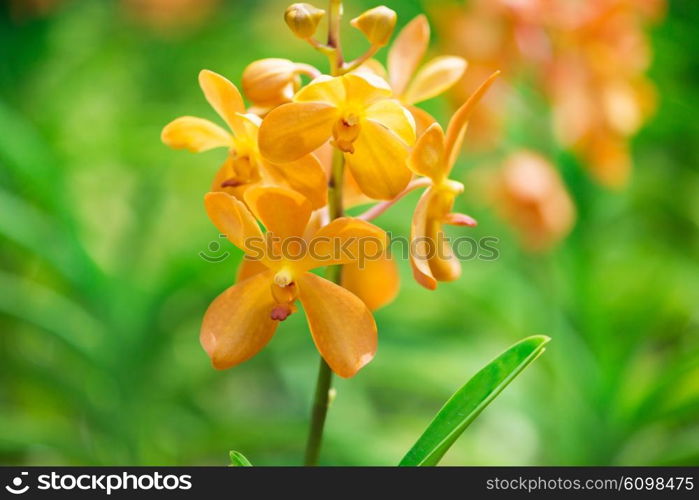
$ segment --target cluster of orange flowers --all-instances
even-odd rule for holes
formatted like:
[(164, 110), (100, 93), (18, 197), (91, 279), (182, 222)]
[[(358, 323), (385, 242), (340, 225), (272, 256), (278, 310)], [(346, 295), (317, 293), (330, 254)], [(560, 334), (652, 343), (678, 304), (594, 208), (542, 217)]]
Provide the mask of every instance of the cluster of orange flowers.
[[(461, 78), (467, 64), (459, 57), (439, 57), (418, 68), (429, 43), (429, 26), (423, 15), (406, 25), (389, 50), (387, 71), (372, 56), (389, 42), (396, 22), (396, 13), (384, 6), (371, 9), (350, 22), (371, 43), (367, 52), (353, 61), (344, 62), (339, 41), (340, 1), (332, 0), (328, 17), (329, 35), (327, 45), (313, 37), (325, 12), (306, 3), (289, 6), (284, 17), (293, 33), (330, 57), (329, 76), (311, 66), (282, 59), (265, 59), (251, 63), (242, 74), (242, 87), (249, 106), (236, 86), (220, 74), (203, 69), (198, 78), (205, 97), (225, 123), (227, 129), (205, 119), (189, 116), (179, 117), (163, 128), (162, 141), (172, 148), (200, 152), (222, 147), (228, 152), (205, 197), (206, 212), (216, 227), (249, 256), (241, 264), (236, 283), (213, 301), (204, 316), (200, 341), (217, 369), (229, 368), (252, 357), (270, 340), (280, 322), (296, 311), (296, 300), (302, 303), (315, 345), (334, 373), (349, 378), (374, 357), (378, 333), (371, 311), (391, 301), (399, 288), (395, 264), (387, 253), (360, 266), (361, 238), (370, 238), (386, 251), (387, 237), (383, 230), (369, 222), (410, 190), (426, 187), (412, 217), (411, 238), (420, 247), (443, 242), (443, 224), (473, 226), (474, 219), (452, 211), (455, 197), (463, 191), (463, 185), (449, 178), (449, 172), (457, 157), (472, 110), (496, 77), (490, 76), (455, 113), (445, 129), (415, 104), (445, 91)], [(461, 265), (447, 247), (440, 252), (418, 251), (410, 255), (416, 281), (432, 290), (438, 282), (458, 279)], [(364, 203), (374, 204), (362, 216), (346, 217), (345, 208)], [(265, 241), (264, 251), (253, 259), (249, 241)], [(337, 255), (332, 251), (337, 243), (353, 247), (355, 251)], [(309, 272), (328, 265), (330, 280)], [(295, 251), (278, 252), (279, 246), (291, 243)]]
[[(604, 185), (615, 187), (623, 185), (628, 177), (631, 165), (628, 141), (654, 109), (654, 90), (645, 73), (650, 63), (650, 48), (644, 29), (647, 23), (660, 17), (665, 7), (665, 0), (470, 0), (466, 8), (459, 6), (434, 11), (444, 35), (446, 48), (469, 59), (469, 75), (457, 86), (458, 93), (470, 93), (482, 76), (495, 68), (500, 68), (513, 79), (516, 74), (532, 76), (551, 104), (554, 132), (560, 143), (577, 154), (594, 178)], [(498, 138), (509, 89), (501, 83), (474, 116), (475, 141), (490, 143)]]

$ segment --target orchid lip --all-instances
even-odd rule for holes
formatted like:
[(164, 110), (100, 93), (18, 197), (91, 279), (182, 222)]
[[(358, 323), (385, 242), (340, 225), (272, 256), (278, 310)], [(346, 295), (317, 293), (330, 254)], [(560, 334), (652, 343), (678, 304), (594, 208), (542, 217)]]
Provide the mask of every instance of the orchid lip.
[(270, 313), (270, 319), (277, 321), (283, 321), (290, 316), (293, 312), (291, 308), (287, 305), (280, 304), (273, 307)]

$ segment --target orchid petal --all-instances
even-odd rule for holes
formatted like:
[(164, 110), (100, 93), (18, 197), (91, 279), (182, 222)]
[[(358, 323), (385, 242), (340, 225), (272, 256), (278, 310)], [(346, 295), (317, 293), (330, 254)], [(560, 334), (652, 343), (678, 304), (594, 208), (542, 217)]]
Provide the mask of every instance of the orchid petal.
[(373, 316), (365, 304), (351, 292), (325, 279), (307, 272), (297, 279), (300, 300), (303, 305), (312, 336), (318, 350), (333, 371), (340, 376), (347, 378), (354, 375), (373, 358), (377, 347), (377, 330)]
[(461, 148), (467, 124), (476, 106), (483, 96), (499, 75), (501, 71), (496, 71), (480, 85), (461, 107), (455, 112), (450, 121), (446, 133), (446, 151), (447, 165), (451, 168), (455, 162)]
[(222, 128), (208, 120), (200, 118), (188, 116), (183, 116), (174, 120), (164, 127), (161, 134), (161, 141), (173, 149), (185, 149), (197, 153), (220, 147), (231, 147), (232, 143), (232, 138), (230, 134)]
[(279, 237), (283, 240), (292, 237), (301, 237), (310, 218), (312, 210), (310, 202), (302, 195), (290, 189), (267, 186), (255, 186), (245, 192), (245, 200), (250, 209), (266, 228), (267, 232)]
[(427, 128), (437, 121), (431, 114), (424, 110), (416, 106), (412, 105), (408, 105), (407, 108), (411, 113), (414, 119), (416, 127), (416, 136), (419, 137), (424, 133)]
[(445, 177), (447, 168), (445, 161), (445, 138), (444, 133), (441, 127), (438, 123), (434, 123), (421, 135), (411, 153), (408, 162), (409, 168), (417, 174), (428, 177), (437, 182)]
[(236, 272), (236, 283), (239, 283), (251, 277), (264, 272), (269, 269), (262, 261), (245, 256), (241, 261)]
[(341, 78), (324, 75), (315, 79), (296, 93), (293, 99), (294, 102), (320, 102), (338, 107), (346, 100), (346, 91)]
[(467, 65), (466, 61), (462, 58), (454, 56), (442, 56), (434, 59), (421, 68), (405, 92), (403, 98), (404, 102), (411, 104), (421, 102), (441, 94), (455, 84), (463, 75)]
[(388, 245), (388, 236), (382, 229), (368, 222), (358, 219), (346, 217), (341, 217), (334, 220), (317, 231), (310, 239), (308, 246), (308, 253), (302, 267), (308, 270), (325, 266), (359, 262), (362, 266), (366, 261), (375, 260), (383, 256)]
[(429, 257), (435, 252), (434, 243), (428, 236), (429, 211), (430, 205), (435, 194), (433, 188), (428, 188), (423, 194), (419, 200), (414, 212), (411, 224), (410, 245), (410, 262), (414, 277), (418, 283), (428, 289), (432, 290), (436, 289), (437, 281), (433, 275), (429, 263)]
[(294, 190), (305, 196), (310, 202), (314, 209), (321, 208), (327, 204), (327, 176), (322, 166), (314, 154), (309, 154), (293, 162), (282, 164), (265, 163), (265, 169), (272, 173), (272, 176), (279, 179)]
[(242, 133), (241, 124), (237, 113), (245, 113), (245, 106), (241, 95), (236, 86), (223, 76), (209, 70), (202, 70), (199, 74), (199, 82), (206, 99), (213, 108), (236, 134)]
[(346, 97), (346, 102), (360, 105), (367, 107), (379, 100), (392, 97), (392, 90), (386, 81), (375, 75), (368, 73), (350, 73), (342, 77), (342, 81), (345, 87)]
[(399, 96), (403, 93), (426, 51), (429, 43), (430, 31), (429, 25), (424, 15), (419, 15), (409, 22), (401, 31), (393, 43), (388, 55), (388, 69), (390, 77), (390, 82), (395, 94)]
[(270, 312), (275, 304), (270, 289), (272, 270), (255, 275), (227, 289), (212, 302), (205, 313), (200, 334), (200, 342), (211, 359), (213, 366), (218, 369), (226, 369), (248, 360), (260, 351), (271, 339), (279, 323), (270, 318)]
[(317, 102), (295, 102), (282, 105), (271, 111), (264, 119), (259, 131), (259, 145), (260, 151), (265, 158), (274, 163), (286, 163), (298, 160), (318, 148), (331, 137), (333, 125), (339, 119), (339, 112), (333, 105)]
[(403, 191), (412, 177), (412, 172), (407, 168), (406, 163), (408, 154), (407, 145), (397, 136), (382, 125), (371, 120), (362, 120), (362, 130), (354, 145), (355, 150), (353, 154), (344, 154), (347, 164), (362, 191), (371, 198), (388, 200), (393, 198)]
[(357, 296), (373, 311), (378, 309), (393, 301), (398, 294), (400, 283), (398, 270), (395, 260), (385, 255), (380, 258), (368, 260), (362, 265), (356, 262), (344, 265), (342, 269), (342, 286)]
[(399, 101), (392, 99), (383, 99), (374, 103), (366, 109), (366, 118), (377, 122), (383, 125), (397, 135), (408, 145), (414, 144), (416, 136), (414, 119), (412, 115)]
[(205, 195), (205, 205), (208, 216), (221, 233), (226, 235), (228, 240), (245, 252), (251, 251), (254, 244), (261, 244), (264, 240), (259, 226), (245, 204), (225, 192), (210, 192)]

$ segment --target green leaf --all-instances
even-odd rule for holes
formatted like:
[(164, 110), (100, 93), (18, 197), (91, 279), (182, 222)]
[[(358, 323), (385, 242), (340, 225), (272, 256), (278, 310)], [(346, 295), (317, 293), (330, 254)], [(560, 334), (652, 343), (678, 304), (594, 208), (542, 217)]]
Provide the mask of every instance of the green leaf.
[(482, 369), (449, 399), (437, 414), (426, 430), (401, 461), (399, 466), (427, 466), (436, 465), (461, 434), (475, 419), (520, 372), (543, 352), (550, 338), (540, 335), (526, 338), (515, 344), (501, 354)]
[(230, 466), (235, 467), (251, 467), (252, 465), (250, 461), (241, 453), (233, 450), (229, 451), (230, 461)]

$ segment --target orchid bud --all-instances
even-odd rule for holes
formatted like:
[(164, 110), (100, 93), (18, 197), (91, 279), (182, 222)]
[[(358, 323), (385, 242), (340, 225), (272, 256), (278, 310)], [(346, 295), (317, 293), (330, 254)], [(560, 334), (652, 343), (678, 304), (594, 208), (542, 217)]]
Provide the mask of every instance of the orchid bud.
[(314, 35), (319, 23), (325, 14), (325, 11), (307, 3), (295, 3), (288, 7), (285, 12), (284, 17), (285, 21), (294, 35), (302, 39), (308, 39)]
[(383, 46), (387, 44), (393, 32), (397, 18), (396, 12), (385, 6), (381, 6), (368, 10), (350, 22), (351, 25), (362, 32), (372, 45)]
[(276, 58), (267, 58), (253, 62), (245, 68), (242, 77), (242, 87), (245, 94), (255, 105), (272, 107), (290, 101), (300, 83), (296, 64), (289, 60)]

